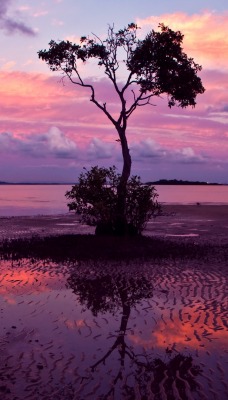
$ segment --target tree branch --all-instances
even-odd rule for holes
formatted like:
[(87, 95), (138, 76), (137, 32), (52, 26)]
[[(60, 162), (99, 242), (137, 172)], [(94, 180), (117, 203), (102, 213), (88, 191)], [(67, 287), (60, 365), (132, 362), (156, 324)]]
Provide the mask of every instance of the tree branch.
[(74, 68), (74, 72), (75, 72), (79, 80), (79, 82), (75, 81), (72, 77), (73, 76), (62, 69), (69, 79), (73, 84), (81, 86), (86, 88), (90, 88), (92, 93), (90, 101), (94, 103), (98, 108), (104, 112), (104, 113), (113, 124), (116, 128), (117, 124), (117, 122), (111, 115), (107, 110), (106, 105), (104, 102), (102, 106), (96, 99), (95, 96), (95, 90), (92, 84), (85, 84), (78, 71), (77, 68)]
[(150, 99), (154, 96), (153, 94), (146, 96), (143, 97), (143, 93), (139, 93), (141, 94), (137, 97), (136, 96), (133, 90), (132, 91), (134, 97), (134, 101), (131, 106), (130, 106), (128, 110), (126, 110), (126, 118), (127, 120), (137, 107), (142, 106), (148, 105), (148, 104), (152, 106), (157, 106), (154, 104), (150, 103)]

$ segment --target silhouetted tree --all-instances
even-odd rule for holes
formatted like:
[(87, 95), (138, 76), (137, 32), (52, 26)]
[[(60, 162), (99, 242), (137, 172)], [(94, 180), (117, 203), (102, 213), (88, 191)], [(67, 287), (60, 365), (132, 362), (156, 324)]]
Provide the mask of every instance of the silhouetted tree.
[[(73, 186), (71, 190), (66, 192), (65, 196), (70, 200), (68, 206), (70, 210), (74, 210), (80, 215), (81, 221), (91, 225), (96, 225), (96, 229), (95, 233), (98, 235), (118, 235), (119, 233), (116, 229), (116, 207), (118, 199), (117, 189), (121, 176), (117, 174), (115, 166), (108, 168), (94, 166), (89, 171), (85, 169), (85, 172), (80, 174), (77, 184)], [(141, 234), (150, 218), (158, 214), (160, 210), (160, 206), (156, 200), (157, 196), (156, 189), (150, 185), (143, 185), (138, 176), (132, 176), (127, 183), (125, 215), (127, 226), (126, 233), (133, 236)]]
[[(201, 80), (196, 74), (202, 69), (192, 58), (188, 58), (182, 48), (183, 36), (180, 31), (174, 31), (163, 24), (159, 24), (159, 32), (153, 30), (146, 35), (145, 39), (141, 40), (137, 39), (138, 26), (132, 23), (116, 32), (113, 26), (109, 26), (107, 38), (103, 40), (93, 34), (93, 38), (82, 36), (79, 45), (68, 41), (56, 42), (52, 39), (49, 44), (49, 50), (42, 50), (38, 52), (39, 57), (46, 62), (52, 71), (61, 71), (73, 84), (90, 89), (91, 93), (90, 101), (96, 105), (106, 116), (116, 129), (121, 146), (123, 158), (123, 168), (118, 190), (118, 198), (116, 214), (116, 222), (120, 232), (126, 229), (125, 207), (127, 182), (131, 172), (131, 160), (126, 133), (129, 118), (138, 107), (151, 104), (151, 99), (166, 93), (168, 97), (168, 104), (170, 108), (175, 105), (182, 107), (195, 106), (197, 94), (205, 92)], [(120, 103), (119, 116), (112, 115), (106, 103), (99, 102), (96, 96), (94, 85), (88, 83), (82, 77), (78, 67), (78, 61), (85, 62), (90, 59), (96, 59), (98, 66), (104, 68), (104, 72), (113, 85), (113, 90), (117, 93)], [(117, 73), (122, 65), (119, 55), (123, 56), (123, 50), (125, 54), (123, 59), (126, 69), (126, 77), (125, 82), (119, 82)], [(129, 98), (129, 89), (132, 93), (131, 102)]]

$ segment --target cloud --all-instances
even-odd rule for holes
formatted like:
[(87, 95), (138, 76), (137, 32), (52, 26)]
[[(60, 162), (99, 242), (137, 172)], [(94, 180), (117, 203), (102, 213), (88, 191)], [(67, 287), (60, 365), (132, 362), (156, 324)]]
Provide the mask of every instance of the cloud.
[[(58, 77), (42, 74), (1, 71), (0, 76), (0, 118), (1, 132), (13, 132), (8, 140), (7, 150), (1, 153), (1, 158), (7, 162), (6, 155), (13, 163), (15, 159), (37, 163), (57, 163), (63, 167), (71, 162), (75, 161), (79, 170), (84, 165), (101, 163), (110, 165), (123, 163), (119, 144), (115, 141), (118, 137), (115, 128), (101, 111), (89, 101), (91, 92), (87, 89), (79, 88), (65, 80), (63, 85)], [(140, 107), (131, 117), (128, 124), (127, 136), (132, 157), (133, 167), (137, 166), (136, 174), (140, 174), (140, 170), (148, 168), (148, 175), (151, 174), (151, 165), (159, 164), (155, 171), (168, 165), (175, 170), (179, 178), (184, 178), (187, 170), (197, 170), (200, 163), (201, 172), (207, 168), (210, 172), (201, 179), (211, 181), (212, 167), (217, 163), (221, 164), (227, 160), (228, 145), (227, 136), (228, 73), (224, 72), (203, 70), (202, 79), (207, 89), (204, 95), (199, 96), (197, 107), (193, 109), (168, 108), (166, 99), (159, 99), (157, 107)], [(119, 109), (118, 99), (113, 95), (111, 85), (104, 80), (90, 80), (96, 84), (98, 97), (102, 103), (107, 101), (107, 107), (116, 117)], [(168, 167), (162, 177), (171, 173)], [(52, 131), (52, 127), (58, 128), (59, 132)], [(212, 179), (222, 181), (217, 176)], [(217, 174), (225, 174), (223, 165), (222, 172)]]
[(0, 134), (0, 152), (10, 154), (15, 154), (23, 156), (37, 157), (41, 158), (49, 156), (53, 156), (56, 158), (74, 158), (78, 155), (76, 143), (64, 135), (65, 134), (55, 127), (51, 127), (49, 131), (45, 133), (41, 134), (27, 135), (16, 136), (15, 134), (4, 132)]
[(145, 30), (148, 31), (148, 27), (157, 30), (158, 24), (163, 23), (167, 25), (174, 30), (180, 30), (184, 35), (184, 50), (191, 56), (195, 58), (197, 62), (202, 64), (204, 68), (222, 68), (227, 69), (228, 63), (228, 37), (227, 33), (228, 17), (228, 12), (224, 12), (221, 14), (214, 12), (209, 12), (205, 11), (199, 14), (187, 15), (186, 13), (180, 12), (169, 14), (165, 14), (158, 16), (151, 16), (144, 19), (138, 19), (137, 24)]
[(15, 68), (16, 62), (12, 60), (13, 61), (9, 61), (2, 65), (2, 69), (6, 71), (7, 71), (11, 70)]
[(71, 160), (79, 159), (83, 160), (106, 159), (112, 158), (116, 156), (115, 144), (109, 143), (97, 138), (92, 139), (86, 144), (82, 144), (78, 145), (75, 140), (71, 139), (58, 128), (53, 126), (45, 133), (21, 135), (9, 132), (4, 132), (0, 133), (0, 154), (5, 155), (12, 155), (22, 157), (31, 157), (40, 158), (53, 157), (57, 159), (73, 159)]
[(154, 140), (148, 138), (139, 142), (134, 142), (130, 147), (131, 154), (133, 159), (137, 161), (152, 162), (158, 163), (159, 162), (180, 163), (189, 164), (202, 163), (207, 162), (209, 157), (196, 153), (195, 150), (190, 147), (182, 147), (178, 149), (173, 149), (168, 147), (162, 146)]
[(130, 147), (131, 154), (134, 159), (145, 158), (155, 159), (163, 157), (166, 155), (166, 151), (158, 144), (153, 140), (149, 138), (147, 139), (138, 143), (133, 143)]
[(52, 127), (49, 131), (48, 133), (44, 134), (41, 138), (47, 145), (50, 150), (51, 153), (55, 154), (56, 157), (65, 158), (74, 158), (77, 154), (77, 147), (74, 141), (73, 141), (65, 136), (58, 128), (54, 127)]
[(18, 33), (23, 34), (29, 36), (35, 36), (36, 34), (34, 30), (22, 21), (17, 20), (17, 19), (18, 18), (9, 16), (8, 13), (10, 7), (13, 2), (13, 0), (1, 0), (0, 5), (0, 30), (3, 30), (5, 33), (10, 34), (16, 34)]
[(186, 147), (184, 148), (183, 148), (174, 152), (172, 156), (173, 160), (177, 162), (184, 163), (192, 164), (199, 163), (203, 163), (207, 161), (208, 161), (208, 157), (203, 156), (199, 154), (199, 155), (195, 153), (195, 151), (190, 147)]
[(88, 148), (88, 156), (90, 157), (99, 159), (104, 158), (112, 158), (113, 156), (114, 144), (104, 142), (97, 138), (93, 138)]
[(53, 19), (52, 21), (52, 25), (58, 27), (65, 25), (63, 24), (65, 23), (61, 20), (57, 19)]
[(48, 12), (47, 10), (41, 10), (43, 11), (38, 11), (33, 13), (32, 15), (34, 18), (38, 18), (44, 16), (45, 16), (49, 13)]

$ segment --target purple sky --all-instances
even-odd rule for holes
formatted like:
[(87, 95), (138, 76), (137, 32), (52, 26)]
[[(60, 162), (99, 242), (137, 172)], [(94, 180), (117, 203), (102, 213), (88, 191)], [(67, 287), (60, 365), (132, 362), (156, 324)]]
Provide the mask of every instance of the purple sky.
[[(184, 51), (203, 67), (201, 77), (207, 92), (197, 97), (197, 106), (193, 109), (168, 108), (166, 98), (160, 100), (154, 99), (155, 107), (146, 106), (138, 108), (129, 121), (128, 137), (133, 163), (133, 173), (141, 175), (143, 180), (176, 179), (215, 181), (228, 184), (228, 21), (227, 0), (217, 2), (206, 0), (186, 2), (166, 0), (152, 4), (151, 0), (140, 2), (134, 0), (109, 2), (105, 1), (47, 0), (41, 1), (23, 0), (0, 0), (0, 162), (0, 181), (21, 182), (19, 181), (74, 182), (84, 166), (88, 168), (92, 165), (109, 166), (115, 164), (121, 169), (122, 162), (120, 148), (114, 128), (105, 116), (89, 101), (90, 91), (75, 86), (66, 81), (63, 85), (58, 74), (50, 72), (46, 64), (38, 59), (37, 52), (41, 49), (48, 48), (49, 41), (67, 39), (75, 42), (83, 35), (89, 35), (93, 32), (105, 39), (108, 24), (114, 24), (118, 30), (134, 20), (141, 27), (140, 38), (153, 28), (157, 29), (158, 22), (163, 22), (176, 31), (180, 29), (184, 35)], [(119, 110), (118, 102), (110, 84), (104, 77), (103, 71), (93, 65), (80, 66), (81, 74), (95, 85), (98, 98), (107, 105), (114, 114)], [(124, 80), (124, 71), (121, 70), (120, 80)]]

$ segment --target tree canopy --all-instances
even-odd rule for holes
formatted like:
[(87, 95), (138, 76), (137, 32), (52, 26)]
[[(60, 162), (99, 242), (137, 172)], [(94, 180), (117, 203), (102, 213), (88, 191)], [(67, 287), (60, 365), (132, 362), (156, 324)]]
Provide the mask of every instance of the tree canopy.
[[(90, 101), (96, 105), (106, 116), (116, 129), (121, 147), (123, 159), (123, 169), (117, 190), (118, 198), (116, 209), (117, 225), (122, 226), (121, 231), (126, 224), (126, 201), (127, 183), (130, 176), (132, 162), (126, 133), (129, 118), (135, 110), (139, 107), (151, 104), (151, 99), (166, 94), (170, 108), (176, 105), (182, 108), (196, 105), (196, 96), (203, 93), (205, 89), (198, 74), (201, 70), (201, 66), (196, 63), (193, 59), (188, 57), (183, 50), (182, 46), (184, 35), (179, 31), (174, 31), (163, 24), (159, 24), (159, 31), (151, 30), (144, 39), (138, 39), (137, 35), (139, 28), (135, 23), (131, 23), (122, 29), (115, 31), (113, 26), (109, 26), (107, 38), (103, 40), (94, 34), (92, 37), (82, 36), (79, 44), (68, 41), (50, 41), (48, 50), (42, 50), (38, 52), (39, 57), (46, 62), (52, 71), (61, 71), (73, 84), (90, 89), (91, 93)], [(106, 102), (103, 103), (97, 99), (94, 85), (88, 82), (82, 77), (79, 62), (85, 63), (91, 59), (95, 59), (99, 67), (103, 68), (104, 73), (111, 82), (118, 97), (120, 106), (118, 115), (112, 114)], [(125, 67), (125, 76), (124, 81), (117, 78), (123, 63)], [(129, 101), (129, 91), (131, 91), (131, 97)]]
[[(192, 58), (188, 58), (184, 52), (182, 46), (184, 35), (179, 31), (174, 31), (163, 24), (159, 24), (160, 31), (150, 31), (143, 40), (137, 39), (137, 32), (139, 28), (136, 24), (132, 23), (115, 33), (113, 25), (108, 27), (108, 37), (103, 41), (95, 35), (92, 39), (83, 35), (80, 40), (80, 44), (76, 44), (69, 41), (64, 41), (56, 42), (52, 39), (49, 44), (49, 50), (42, 50), (38, 52), (39, 56), (42, 60), (46, 61), (52, 71), (61, 71), (68, 76), (73, 83), (83, 86), (90, 87), (92, 91), (91, 101), (96, 102), (94, 89), (92, 85), (85, 83), (79, 72), (78, 65), (79, 60), (85, 62), (92, 58), (97, 59), (98, 66), (103, 66), (105, 73), (114, 85), (114, 87), (122, 101), (125, 91), (131, 86), (137, 83), (139, 90), (139, 94), (134, 99), (130, 107), (124, 110), (118, 122), (128, 119), (137, 106), (143, 105), (149, 103), (149, 99), (154, 96), (159, 96), (165, 92), (168, 96), (168, 105), (171, 107), (175, 105), (183, 107), (192, 106), (196, 106), (196, 95), (205, 92), (201, 80), (196, 74), (202, 69)], [(125, 57), (122, 61), (125, 63), (128, 74), (125, 84), (120, 88), (117, 82), (117, 72), (120, 66), (120, 61), (118, 58), (118, 51), (120, 47), (125, 50)], [(107, 112), (106, 105), (100, 105), (100, 107)]]

